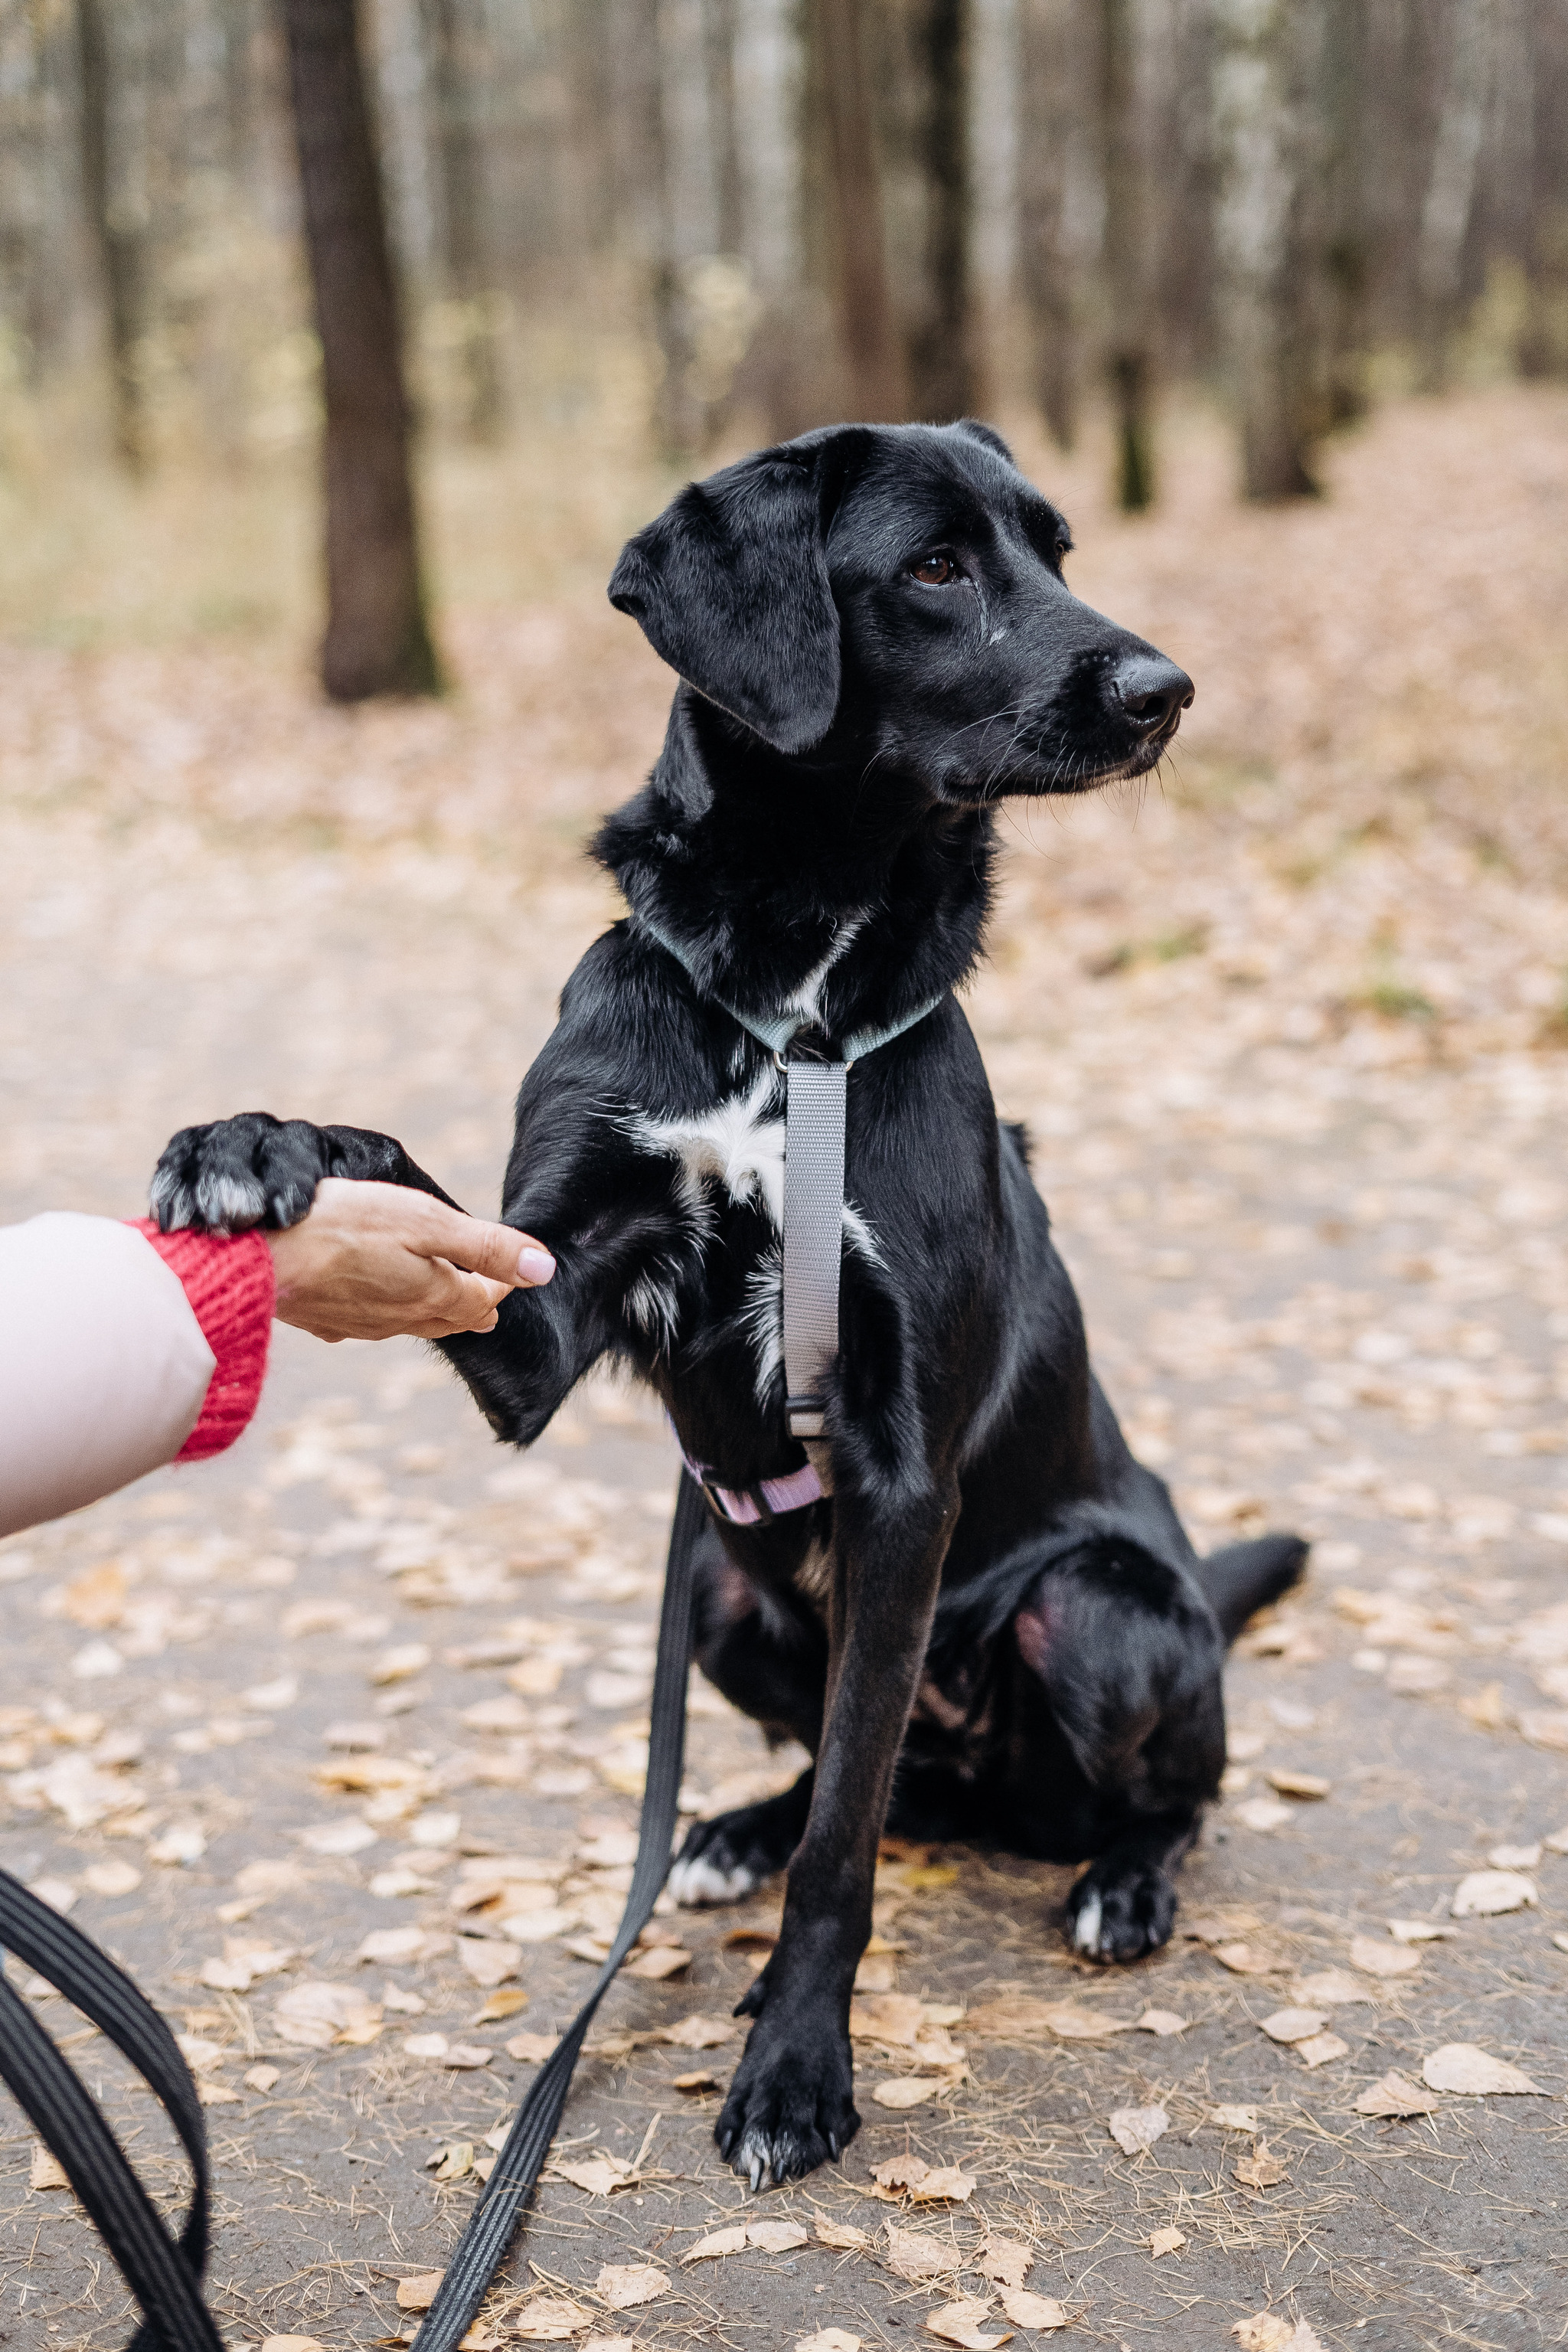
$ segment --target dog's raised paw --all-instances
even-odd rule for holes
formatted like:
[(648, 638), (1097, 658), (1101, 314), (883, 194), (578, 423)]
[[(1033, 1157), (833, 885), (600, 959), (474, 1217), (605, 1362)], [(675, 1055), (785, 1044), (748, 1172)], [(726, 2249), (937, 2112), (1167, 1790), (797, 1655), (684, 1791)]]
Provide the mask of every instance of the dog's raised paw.
[(671, 1867), (667, 1888), (677, 1904), (684, 1907), (708, 1907), (739, 1902), (761, 1882), (757, 1874), (738, 1860), (726, 1864), (719, 1853), (679, 1857)]
[(1163, 1946), (1171, 1935), (1177, 1909), (1177, 1892), (1163, 1869), (1146, 1864), (1117, 1868), (1109, 1857), (1085, 1874), (1068, 1897), (1068, 1935), (1074, 1949), (1085, 1957), (1107, 1963), (1126, 1963)]

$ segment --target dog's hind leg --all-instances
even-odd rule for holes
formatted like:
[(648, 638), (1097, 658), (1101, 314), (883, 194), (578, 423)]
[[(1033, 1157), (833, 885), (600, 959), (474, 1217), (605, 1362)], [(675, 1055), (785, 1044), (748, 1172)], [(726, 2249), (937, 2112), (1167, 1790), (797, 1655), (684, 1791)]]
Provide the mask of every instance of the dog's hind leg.
[(679, 1905), (693, 1907), (736, 1902), (787, 1866), (804, 1833), (810, 1808), (815, 1770), (808, 1767), (790, 1789), (772, 1798), (693, 1824), (671, 1869), (668, 1889)]
[(1225, 1750), (1220, 1642), (1215, 1620), (1185, 1570), (1146, 1550), (1136, 1539), (1097, 1530), (1042, 1572), (1012, 1621), (1019, 1664), (1018, 1725), (1025, 1771), (1015, 1775), (1010, 1807), (1022, 1822), (1035, 1808), (1042, 1826), (1040, 1850), (1095, 1857), (1068, 1897), (1068, 1934), (1076, 1949), (1098, 1959), (1125, 1963), (1163, 1945), (1173, 1929), (1177, 1902), (1172, 1874), (1196, 1837), (1203, 1805), (1216, 1793)]

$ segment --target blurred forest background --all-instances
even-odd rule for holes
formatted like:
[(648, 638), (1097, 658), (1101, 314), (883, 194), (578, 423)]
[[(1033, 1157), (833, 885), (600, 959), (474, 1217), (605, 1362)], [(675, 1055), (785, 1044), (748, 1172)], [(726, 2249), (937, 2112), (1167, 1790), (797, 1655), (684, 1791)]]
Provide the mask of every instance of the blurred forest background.
[(1061, 449), (1099, 429), (1116, 499), (1134, 509), (1162, 495), (1162, 419), (1197, 394), (1228, 419), (1238, 494), (1270, 500), (1313, 494), (1323, 438), (1387, 395), (1520, 376), (1568, 378), (1568, 0), (0, 0), (0, 625), (79, 641), (104, 630), (291, 625), (313, 578), (325, 342), (333, 600), (360, 598), (326, 673), (340, 696), (437, 682), (420, 609), (414, 509), (400, 486), (405, 439), (462, 554), (466, 598), (533, 598), (597, 572), (679, 472), (826, 420), (1036, 413)]

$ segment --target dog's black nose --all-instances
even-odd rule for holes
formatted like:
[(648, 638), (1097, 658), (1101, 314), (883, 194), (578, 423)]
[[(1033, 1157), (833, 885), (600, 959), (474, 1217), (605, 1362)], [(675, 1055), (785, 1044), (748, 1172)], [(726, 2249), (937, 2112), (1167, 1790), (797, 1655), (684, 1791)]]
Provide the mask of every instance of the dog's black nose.
[(1120, 663), (1108, 679), (1108, 693), (1121, 714), (1142, 732), (1173, 730), (1181, 711), (1193, 703), (1194, 688), (1189, 677), (1163, 655), (1151, 650), (1135, 652)]

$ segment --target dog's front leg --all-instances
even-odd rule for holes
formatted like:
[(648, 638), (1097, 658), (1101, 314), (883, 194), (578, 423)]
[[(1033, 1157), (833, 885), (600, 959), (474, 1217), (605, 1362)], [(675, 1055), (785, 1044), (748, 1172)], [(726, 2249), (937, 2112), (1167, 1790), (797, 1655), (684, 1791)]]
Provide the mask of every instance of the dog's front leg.
[(889, 1507), (841, 1489), (835, 1498), (835, 1563), (827, 1707), (805, 1832), (790, 1865), (782, 1929), (773, 1954), (738, 2011), (757, 2018), (715, 2130), (721, 2151), (756, 2187), (805, 2174), (841, 2150), (859, 2126), (853, 2101), (848, 2011), (855, 1973), (870, 1930), (874, 1869), (896, 1761), (926, 1649), (941, 1569), (959, 1507), (956, 1487)]

